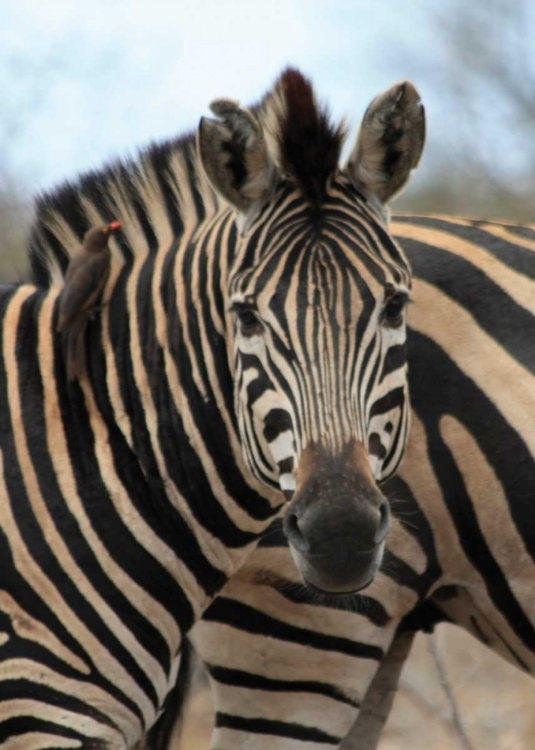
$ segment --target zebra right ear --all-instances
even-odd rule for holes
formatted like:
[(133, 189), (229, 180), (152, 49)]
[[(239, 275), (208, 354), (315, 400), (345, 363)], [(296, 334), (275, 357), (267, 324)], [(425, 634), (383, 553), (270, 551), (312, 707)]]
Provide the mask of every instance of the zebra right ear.
[(347, 169), (355, 185), (367, 194), (376, 198), (384, 206), (403, 189), (409, 178), (412, 170), (418, 165), (425, 142), (425, 113), (418, 91), (410, 81), (404, 81), (393, 86), (372, 101), (364, 116), (357, 142), (349, 158)]
[(199, 126), (197, 143), (202, 165), (212, 186), (226, 201), (242, 213), (248, 212), (254, 204), (268, 196), (275, 182), (275, 168), (269, 156), (261, 126), (250, 111), (239, 107), (239, 103), (226, 99), (219, 99), (212, 102), (210, 109), (220, 120), (202, 118)]

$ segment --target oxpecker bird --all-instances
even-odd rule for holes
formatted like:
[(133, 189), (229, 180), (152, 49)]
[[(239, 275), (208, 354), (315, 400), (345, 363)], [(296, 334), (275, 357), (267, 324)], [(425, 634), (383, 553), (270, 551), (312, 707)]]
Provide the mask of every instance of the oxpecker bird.
[(122, 226), (119, 221), (115, 221), (109, 224), (92, 228), (86, 233), (80, 252), (70, 260), (63, 289), (60, 296), (57, 331), (62, 333), (63, 349), (67, 367), (67, 376), (70, 381), (81, 378), (85, 370), (85, 332), (88, 320), (92, 317), (97, 307), (109, 274), (111, 254), (108, 244), (109, 236)]

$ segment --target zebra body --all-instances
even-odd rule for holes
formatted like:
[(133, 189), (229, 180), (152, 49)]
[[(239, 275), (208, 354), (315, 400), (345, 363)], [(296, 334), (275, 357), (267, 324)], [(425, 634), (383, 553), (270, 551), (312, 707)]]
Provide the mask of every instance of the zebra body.
[[(221, 750), (231, 748), (315, 748), (338, 745), (353, 724), (375, 673), (401, 628), (425, 628), (442, 617), (460, 625), (519, 668), (535, 673), (534, 523), (533, 508), (535, 437), (535, 346), (532, 334), (535, 309), (535, 228), (440, 217), (397, 216), (391, 229), (405, 250), (413, 268), (413, 304), (409, 314), (409, 367), (413, 411), (408, 449), (399, 473), (382, 487), (391, 501), (394, 518), (381, 572), (363, 593), (343, 600), (325, 599), (302, 588), (281, 535), (273, 530), (210, 607), (192, 632), (194, 647), (209, 668), (217, 713), (212, 746)], [(358, 722), (348, 748), (360, 748), (358, 732), (366, 726)]]
[[(316, 103), (309, 82), (290, 69), (255, 111), (221, 100), (212, 107), (218, 119), (201, 122), (197, 150), (193, 137), (148, 150), (137, 162), (115, 165), (41, 198), (31, 240), (35, 285), (4, 287), (0, 295), (1, 380), (0, 631), (0, 740), (4, 747), (133, 747), (156, 720), (177, 677), (181, 639), (246, 557), (288, 497), (297, 563), (327, 587), (337, 586), (342, 575), (334, 548), (319, 531), (362, 525), (362, 550), (347, 549), (346, 563), (352, 570), (340, 585), (358, 587), (378, 566), (388, 528), (388, 512), (375, 480), (394, 470), (404, 451), (407, 423), (404, 304), (410, 285), (409, 266), (385, 228), (386, 201), (400, 188), (417, 162), (423, 145), (423, 113), (411, 84), (400, 84), (372, 103), (347, 169), (337, 167), (342, 135)], [(84, 374), (69, 383), (57, 328), (63, 274), (88, 226), (118, 220), (124, 229), (110, 241), (112, 257), (98, 315), (86, 325)], [(307, 532), (323, 547), (318, 567), (295, 526), (309, 509)], [(344, 498), (353, 504), (347, 517), (327, 502), (311, 504), (312, 489), (328, 499)], [(357, 492), (335, 473), (341, 465), (361, 481)], [(388, 160), (388, 175), (369, 165), (371, 157)], [(335, 417), (317, 404), (317, 393), (337, 408)], [(353, 328), (360, 330), (366, 351), (354, 341)], [(343, 404), (350, 394), (357, 406), (349, 412)], [(374, 455), (374, 476), (367, 449)]]

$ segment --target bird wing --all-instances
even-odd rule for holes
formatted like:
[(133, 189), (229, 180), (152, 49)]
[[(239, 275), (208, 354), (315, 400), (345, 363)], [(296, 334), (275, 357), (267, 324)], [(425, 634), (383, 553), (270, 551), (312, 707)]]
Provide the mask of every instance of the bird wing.
[(109, 270), (110, 255), (108, 251), (94, 255), (76, 256), (73, 260), (65, 281), (65, 285), (61, 293), (59, 312), (59, 330), (68, 325), (73, 318), (82, 312), (88, 310), (96, 304), (105, 284)]

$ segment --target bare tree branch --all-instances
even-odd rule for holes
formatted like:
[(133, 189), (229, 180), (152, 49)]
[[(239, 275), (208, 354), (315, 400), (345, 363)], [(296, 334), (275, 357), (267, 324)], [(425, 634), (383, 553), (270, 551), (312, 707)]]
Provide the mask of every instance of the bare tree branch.
[(396, 636), (389, 649), (382, 659), (375, 675), (369, 686), (361, 706), (358, 717), (341, 745), (341, 750), (376, 750), (381, 734), (388, 719), (396, 693), (402, 669), (409, 655), (416, 633), (412, 632), (402, 632)]

